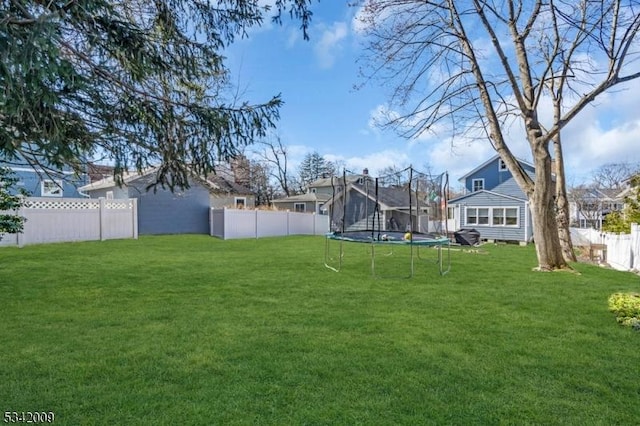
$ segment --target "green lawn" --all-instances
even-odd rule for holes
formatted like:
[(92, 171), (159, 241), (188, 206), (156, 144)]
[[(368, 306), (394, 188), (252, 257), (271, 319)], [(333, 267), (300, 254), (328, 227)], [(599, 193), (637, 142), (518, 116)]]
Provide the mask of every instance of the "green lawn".
[[(166, 236), (117, 241), (62, 244), (0, 249), (0, 411), (54, 411), (57, 424), (461, 424), (639, 424), (640, 409), (640, 333), (618, 326), (613, 315), (607, 311), (607, 296), (618, 291), (640, 291), (640, 277), (584, 264), (575, 265), (580, 274), (530, 272), (536, 261), (533, 247), (484, 245), (481, 253), (452, 251), (452, 271), (441, 278), (434, 263), (419, 263), (414, 279), (371, 279), (367, 245), (346, 242), (343, 271), (336, 273), (323, 267), (324, 241), (323, 237), (296, 237), (222, 241), (205, 236)], [(409, 272), (405, 246), (389, 256), (379, 250), (379, 270)], [(436, 251), (424, 249), (421, 253), (432, 259)]]

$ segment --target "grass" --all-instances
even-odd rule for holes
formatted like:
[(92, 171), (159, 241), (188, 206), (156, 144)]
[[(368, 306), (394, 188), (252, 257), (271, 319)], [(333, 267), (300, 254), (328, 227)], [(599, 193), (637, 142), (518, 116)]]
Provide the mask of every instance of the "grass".
[[(607, 308), (607, 296), (618, 291), (640, 291), (640, 277), (584, 264), (574, 265), (580, 274), (530, 272), (536, 261), (533, 247), (486, 245), (480, 253), (452, 251), (452, 272), (441, 278), (434, 263), (419, 263), (414, 279), (371, 279), (367, 246), (345, 242), (344, 268), (338, 274), (323, 267), (324, 239), (320, 237), (297, 237), (223, 241), (204, 236), (162, 236), (130, 240), (47, 245), (0, 249), (0, 415), (7, 411), (54, 411), (57, 424), (596, 424), (636, 424), (640, 416), (640, 334), (619, 326)], [(396, 248), (392, 256), (378, 255), (379, 271), (409, 271), (405, 248)], [(434, 251), (422, 251), (432, 258)]]

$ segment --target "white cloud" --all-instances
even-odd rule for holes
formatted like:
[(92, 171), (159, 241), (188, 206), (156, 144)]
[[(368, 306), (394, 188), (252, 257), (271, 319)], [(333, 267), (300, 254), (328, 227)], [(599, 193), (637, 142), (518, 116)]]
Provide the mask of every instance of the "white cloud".
[(322, 24), (321, 28), (322, 33), (318, 42), (314, 47), (314, 51), (321, 67), (324, 68), (331, 68), (334, 64), (337, 56), (342, 48), (341, 42), (347, 37), (348, 33), (347, 23), (343, 22), (335, 22), (328, 28)]

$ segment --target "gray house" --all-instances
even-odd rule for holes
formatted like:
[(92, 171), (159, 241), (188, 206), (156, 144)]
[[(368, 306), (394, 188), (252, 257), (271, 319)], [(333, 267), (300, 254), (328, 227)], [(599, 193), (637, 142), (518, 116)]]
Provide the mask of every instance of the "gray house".
[[(486, 240), (519, 242), (524, 244), (532, 241), (533, 233), (531, 215), (527, 197), (517, 184), (511, 173), (501, 159), (496, 155), (460, 178), (465, 188), (464, 195), (449, 200), (449, 218), (453, 219), (453, 230), (468, 229), (473, 228), (480, 232), (480, 238)], [(528, 175), (535, 179), (535, 169), (532, 164), (519, 160), (520, 164)]]
[(208, 176), (207, 179), (193, 176), (189, 180), (190, 188), (182, 190), (176, 188), (174, 192), (158, 187), (155, 192), (146, 188), (154, 181), (154, 169), (142, 174), (133, 173), (125, 176), (123, 185), (119, 188), (112, 177), (103, 179), (82, 187), (79, 189), (93, 198), (121, 199), (126, 198), (136, 198), (138, 206), (138, 224), (139, 234), (181, 234), (186, 233), (209, 234), (209, 212), (211, 208), (221, 208), (225, 207), (240, 208), (253, 208), (255, 204), (255, 196), (246, 188), (237, 184), (227, 177), (221, 174)]
[(329, 199), (331, 197), (324, 194), (313, 192), (307, 192), (307, 193), (291, 196), (285, 198), (274, 200), (271, 203), (280, 210), (288, 210), (294, 212), (311, 213), (322, 214), (322, 207)]
[[(291, 196), (271, 201), (273, 205), (281, 210), (289, 210), (295, 212), (306, 212), (320, 214), (326, 214), (327, 209), (323, 206), (333, 197), (333, 187), (338, 184), (342, 184), (342, 177), (322, 178), (316, 180), (309, 185), (306, 193)], [(345, 177), (347, 184), (351, 184), (359, 182), (362, 183), (368, 175), (368, 171), (365, 169), (362, 174), (352, 174)]]

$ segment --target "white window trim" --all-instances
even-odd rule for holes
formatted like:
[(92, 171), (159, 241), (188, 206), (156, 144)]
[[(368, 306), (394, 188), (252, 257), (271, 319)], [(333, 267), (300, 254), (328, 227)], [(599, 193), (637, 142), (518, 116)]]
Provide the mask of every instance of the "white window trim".
[[(55, 197), (59, 198), (63, 197), (64, 193), (63, 188), (63, 184), (62, 180), (57, 180), (46, 179), (41, 181), (41, 197)], [(55, 191), (59, 193), (52, 193), (51, 189), (45, 188), (45, 185), (50, 183), (55, 184)]]
[[(518, 206), (497, 206), (491, 208), (491, 227), (498, 227), (515, 228), (519, 227), (520, 215), (520, 211)], [(516, 224), (506, 224), (506, 209), (516, 209)], [(496, 210), (504, 210), (504, 218), (505, 224), (493, 224), (494, 212)]]
[(237, 208), (238, 208), (238, 204), (241, 202), (242, 203), (242, 207), (240, 208), (246, 208), (247, 206), (247, 201), (246, 197), (234, 197), (234, 207)]
[[(465, 226), (477, 226), (497, 228), (520, 228), (520, 206), (490, 206), (492, 207), (484, 206), (465, 206), (464, 217), (463, 217)], [(504, 210), (505, 216), (505, 223), (506, 221), (506, 209), (516, 209), (516, 224), (512, 225), (502, 224), (493, 224), (494, 210)], [(489, 223), (485, 225), (486, 224), (479, 224), (479, 209), (488, 209), (488, 213)], [(476, 222), (468, 222), (468, 209), (476, 209)]]
[(112, 191), (106, 191), (105, 195), (106, 197), (106, 199), (110, 200), (114, 199), (114, 192)]
[(498, 169), (501, 173), (502, 172), (508, 171), (508, 168), (505, 162), (501, 159), (499, 159), (498, 164)]
[[(472, 189), (471, 187), (472, 192), (476, 192), (482, 190), (484, 190), (485, 186), (485, 179), (483, 178), (479, 178), (477, 179), (472, 179)], [(477, 182), (481, 182), (482, 184), (482, 188), (478, 190), (475, 189), (476, 185), (474, 184)]]
[[(295, 202), (294, 205), (294, 212), (305, 213), (306, 213), (306, 203), (302, 202)], [(302, 210), (301, 211), (297, 210), (296, 206), (302, 206)]]

